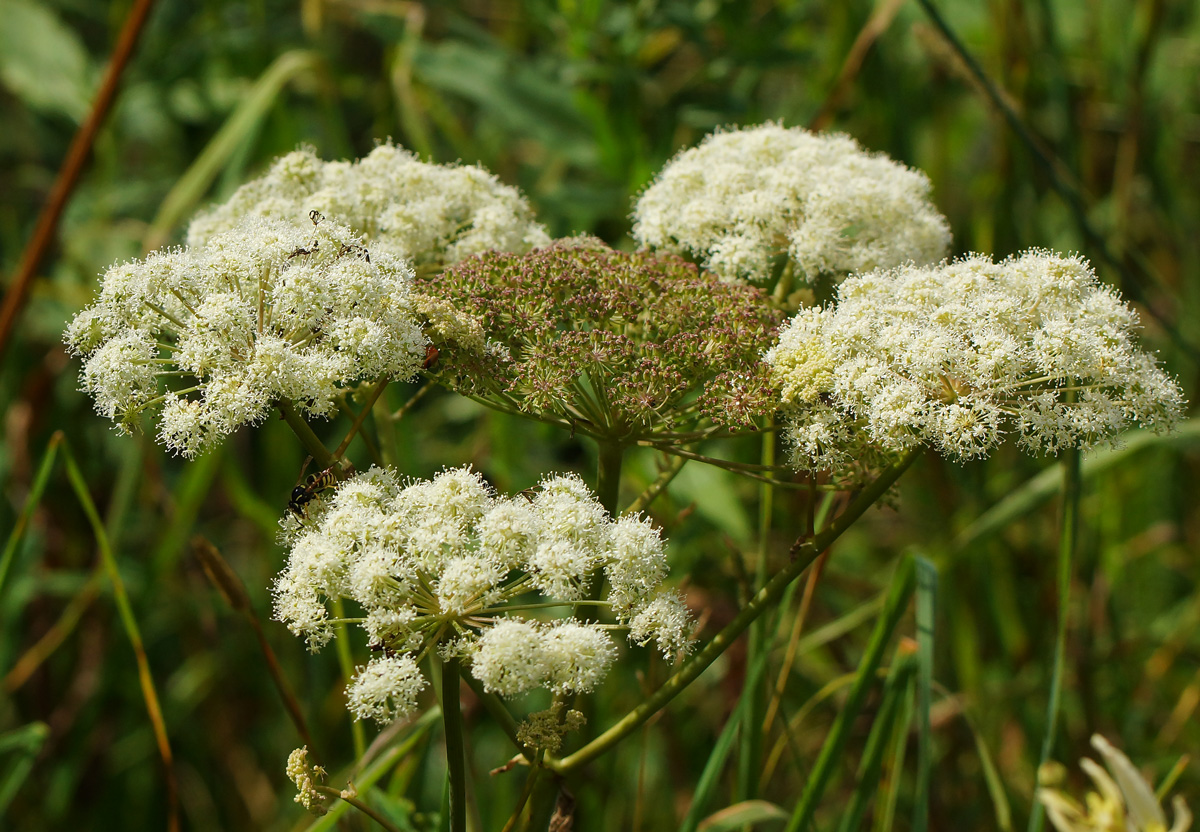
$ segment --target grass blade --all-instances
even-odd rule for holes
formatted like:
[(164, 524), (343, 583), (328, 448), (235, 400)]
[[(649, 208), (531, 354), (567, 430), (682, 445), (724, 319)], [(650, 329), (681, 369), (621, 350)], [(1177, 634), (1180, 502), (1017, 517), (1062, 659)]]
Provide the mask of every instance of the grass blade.
[(758, 691), (766, 669), (767, 650), (762, 650), (757, 657), (747, 676), (746, 684), (734, 712), (728, 719), (707, 761), (697, 785), (688, 811), (678, 832), (695, 832), (700, 824), (700, 819), (719, 784), (726, 760), (739, 733), (749, 731), (757, 733), (757, 724), (749, 720), (753, 711), (754, 693)]
[(43, 454), (41, 462), (33, 481), (24, 506), (8, 537), (3, 551), (0, 555), (0, 592), (3, 591), (5, 580), (32, 515), (34, 511), (40, 503), (56, 458), (59, 447), (63, 440), (63, 434), (57, 431), (51, 438)]
[(917, 702), (918, 734), (918, 763), (913, 826), (914, 832), (924, 832), (928, 828), (930, 779), (932, 766), (931, 725), (932, 682), (938, 577), (937, 570), (933, 563), (923, 557), (917, 557), (916, 624), (918, 648)]
[(698, 828), (698, 832), (731, 832), (767, 822), (787, 820), (787, 813), (775, 804), (762, 800), (751, 800), (735, 804), (717, 812), (705, 819)]
[(37, 756), (49, 735), (49, 728), (44, 722), (34, 722), (0, 734), (0, 755), (15, 751), (15, 759), (7, 772), (0, 781), (0, 817), (2, 817), (32, 769)]
[(858, 668), (857, 674), (846, 701), (821, 749), (816, 763), (786, 828), (786, 832), (799, 832), (808, 828), (823, 792), (841, 759), (852, 724), (860, 711), (873, 682), (887, 644), (900, 619), (907, 609), (915, 584), (914, 558), (905, 558), (900, 564), (892, 581), (886, 602)]
[[(1033, 477), (990, 508), (958, 535), (952, 548), (959, 552), (968, 550), (984, 538), (1005, 528), (1017, 518), (1035, 509), (1060, 491), (1062, 487), (1063, 469), (1055, 464)], [(1143, 449), (1160, 445), (1191, 447), (1200, 441), (1200, 418), (1181, 421), (1170, 433), (1159, 434), (1146, 430), (1134, 430), (1123, 435), (1121, 448), (1090, 453), (1081, 463), (1080, 475), (1083, 480), (1096, 476), (1120, 464)]]
[[(441, 709), (437, 706), (433, 706), (410, 725), (411, 731), (403, 740), (385, 752), (376, 760), (356, 775), (354, 779), (356, 787), (363, 796), (395, 765), (404, 759), (421, 741), (429, 730), (441, 720)], [(328, 808), (327, 813), (309, 825), (304, 832), (328, 832), (337, 828), (341, 819), (352, 807), (343, 800), (335, 800)]]
[(858, 783), (849, 802), (843, 811), (839, 832), (854, 832), (861, 827), (863, 816), (873, 797), (877, 794), (883, 763), (898, 715), (902, 708), (912, 676), (917, 667), (917, 661), (913, 659), (911, 643), (902, 643), (897, 651), (899, 655), (895, 661), (888, 676), (879, 710), (873, 722), (859, 768)]
[(103, 523), (89, 492), (84, 478), (61, 432), (58, 436), (69, 481), (92, 527), (104, 566), (112, 585), (119, 616), (135, 655), (140, 685), (163, 764), (167, 787), (168, 817), (168, 829), (175, 832), (179, 829), (178, 806), (178, 791), (173, 757), (160, 704), (139, 629)]
[[(1037, 771), (1048, 762), (1053, 751), (1061, 702), (1065, 660), (1072, 564), (1078, 541), (1080, 489), (1080, 453), (1077, 448), (1066, 451), (1062, 466), (1064, 470), (1062, 524), (1057, 568), (1058, 588), (1058, 616), (1050, 694), (1047, 710), (1047, 721)], [(1028, 826), (1029, 832), (1040, 832), (1044, 822), (1044, 806), (1035, 801)]]
[(284, 87), (288, 82), (307, 73), (315, 73), (322, 64), (322, 60), (316, 52), (305, 50), (291, 50), (280, 55), (257, 80), (247, 95), (193, 163), (167, 194), (145, 237), (145, 249), (152, 250), (160, 247), (185, 216), (191, 213), (208, 191), (220, 171), (241, 144), (250, 139)]

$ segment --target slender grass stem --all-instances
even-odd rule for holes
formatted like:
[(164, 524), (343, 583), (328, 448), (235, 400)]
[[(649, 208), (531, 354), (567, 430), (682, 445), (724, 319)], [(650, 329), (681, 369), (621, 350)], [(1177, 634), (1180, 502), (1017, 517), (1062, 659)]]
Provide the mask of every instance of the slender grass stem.
[[(1121, 278), (1122, 287), (1136, 299), (1159, 322), (1170, 337), (1193, 358), (1200, 356), (1200, 348), (1158, 310), (1158, 305), (1149, 302), (1143, 281), (1134, 275), (1090, 220), (1087, 201), (1075, 177), (1057, 156), (1036, 137), (1004, 95), (950, 27), (932, 0), (917, 0), (951, 48), (966, 65), (990, 102), (1000, 113), (1021, 142), (1028, 148), (1033, 159), (1048, 176), (1049, 184), (1065, 201), (1080, 232), (1088, 244)], [(1140, 275), (1161, 288), (1165, 286), (1165, 281), (1148, 259), (1139, 251), (1126, 251), (1126, 255), (1137, 265)]]
[(389, 832), (400, 832), (400, 830), (385, 817), (376, 811), (366, 803), (358, 798), (344, 794), (339, 790), (331, 787), (320, 785), (314, 785), (315, 791), (333, 797), (339, 798), (374, 821)]
[[(1062, 520), (1057, 568), (1058, 592), (1058, 611), (1054, 658), (1047, 714), (1047, 723), (1039, 758), (1038, 770), (1048, 762), (1053, 750), (1061, 704), (1069, 614), (1070, 586), (1073, 562), (1078, 543), (1080, 488), (1080, 467), (1081, 453), (1076, 447), (1066, 452), (1063, 464), (1064, 471)], [(1032, 810), (1028, 827), (1029, 832), (1040, 832), (1044, 824), (1044, 807), (1037, 801)]]
[(915, 586), (915, 562), (910, 558), (902, 562), (893, 581), (883, 610), (874, 629), (848, 696), (823, 745), (798, 802), (784, 832), (799, 832), (808, 829), (819, 802), (834, 771), (842, 762), (841, 757), (851, 729), (865, 701), (866, 695), (874, 684), (883, 653), (900, 618), (907, 608)]
[(391, 420), (394, 422), (399, 421), (422, 399), (436, 386), (433, 382), (428, 382), (418, 389), (404, 405), (391, 414)]
[(173, 756), (159, 699), (157, 694), (140, 630), (103, 523), (74, 457), (61, 433), (56, 433), (61, 448), (68, 478), (93, 529), (102, 561), (112, 584), (114, 597), (120, 618), (135, 655), (138, 671), (139, 682), (165, 771), (168, 803), (168, 830), (179, 830), (178, 803), (178, 790)]

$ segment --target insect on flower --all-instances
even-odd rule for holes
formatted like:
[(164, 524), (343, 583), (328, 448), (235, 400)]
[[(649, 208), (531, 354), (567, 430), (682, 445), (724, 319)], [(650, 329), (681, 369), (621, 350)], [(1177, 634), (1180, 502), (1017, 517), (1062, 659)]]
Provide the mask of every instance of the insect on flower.
[(299, 518), (303, 518), (305, 511), (305, 507), (319, 492), (335, 487), (338, 481), (338, 477), (335, 471), (335, 466), (331, 466), (322, 471), (309, 475), (302, 485), (298, 485), (293, 489), (288, 505), (289, 511)]
[[(302, 246), (298, 247), (287, 256), (289, 260), (302, 255), (307, 256), (316, 253), (319, 249), (319, 240), (315, 238), (311, 244), (307, 247)], [(310, 220), (316, 228), (325, 218), (319, 211), (313, 210), (309, 213)]]
[(431, 344), (426, 347), (425, 358), (422, 364), (422, 370), (428, 370), (436, 365), (440, 352), (438, 348)]

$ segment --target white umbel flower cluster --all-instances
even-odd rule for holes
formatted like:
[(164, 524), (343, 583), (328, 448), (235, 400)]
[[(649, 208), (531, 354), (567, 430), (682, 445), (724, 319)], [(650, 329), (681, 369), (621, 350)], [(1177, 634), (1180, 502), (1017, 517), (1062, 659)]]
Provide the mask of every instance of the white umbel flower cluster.
[[(424, 681), (417, 664), (431, 652), (470, 660), (471, 672), (487, 690), (511, 697), (541, 686), (557, 694), (592, 691), (617, 657), (609, 632), (613, 627), (572, 617), (576, 609), (606, 608), (636, 644), (654, 641), (670, 659), (689, 647), (690, 618), (679, 596), (661, 586), (667, 574), (665, 543), (650, 522), (630, 515), (613, 521), (577, 475), (550, 476), (533, 494), (499, 497), (469, 468), (448, 470), (431, 480), (402, 484), (392, 471), (374, 468), (342, 483), (334, 494), (310, 502), (307, 518), (292, 530), (288, 563), (275, 582), (275, 616), (317, 651), (333, 637), (336, 621), (328, 607), (336, 599), (352, 600), (363, 613), (352, 621), (361, 625), (379, 655), (357, 673), (348, 694), (354, 716), (388, 722), (412, 711)], [(602, 574), (609, 588), (604, 601), (586, 601), (589, 585)]]
[(277, 159), (266, 174), (240, 187), (229, 201), (195, 218), (189, 227), (188, 243), (195, 246), (232, 227), (247, 215), (293, 220), (314, 210), (345, 224), (364, 237), (373, 252), (387, 252), (410, 260), (418, 267), (428, 264), (444, 266), (488, 250), (522, 253), (550, 242), (544, 228), (534, 221), (531, 209), (521, 193), (479, 166), (427, 164), (414, 155), (392, 144), (382, 144), (361, 160), (325, 162), (308, 149), (297, 150)]
[(798, 467), (810, 470), (838, 469), (875, 447), (893, 453), (924, 443), (957, 460), (985, 455), (1010, 432), (1030, 451), (1052, 453), (1068, 447), (1089, 447), (1112, 437), (1132, 423), (1165, 429), (1179, 416), (1184, 402), (1178, 385), (1131, 339), (1137, 316), (1109, 289), (1101, 285), (1085, 260), (1034, 250), (998, 263), (979, 255), (931, 267), (908, 266), (851, 277), (840, 285), (836, 302), (828, 308), (801, 310), (766, 357), (791, 418)]
[(925, 174), (895, 162), (884, 155), (865, 152), (852, 138), (837, 134), (819, 135), (771, 123), (760, 126), (719, 131), (673, 158), (635, 203), (633, 236), (643, 245), (693, 256), (725, 281), (766, 283), (787, 256), (799, 282), (811, 282), (822, 274), (838, 279), (850, 273), (898, 266), (906, 262), (929, 263), (944, 258), (950, 239), (948, 223), (930, 201), (931, 186)]
[(104, 276), (98, 301), (75, 316), (64, 337), (73, 352), (84, 357), (82, 388), (94, 396), (97, 410), (127, 430), (137, 425), (143, 412), (161, 404), (159, 437), (169, 449), (192, 458), (242, 425), (261, 422), (275, 403), (286, 398), (304, 412), (321, 416), (333, 410), (341, 387), (358, 380), (410, 376), (419, 369), (427, 343), (408, 300), (413, 273), (406, 263), (388, 255), (367, 251), (353, 231), (315, 215), (303, 225), (252, 217), (197, 247), (153, 253), (143, 260), (113, 266)]

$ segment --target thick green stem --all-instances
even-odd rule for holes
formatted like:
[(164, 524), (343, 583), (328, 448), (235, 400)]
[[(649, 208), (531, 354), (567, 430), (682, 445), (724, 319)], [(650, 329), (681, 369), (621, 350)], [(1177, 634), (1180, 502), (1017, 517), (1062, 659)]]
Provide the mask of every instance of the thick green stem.
[(460, 690), (461, 670), (459, 658), (442, 661), (442, 706), (444, 723), (449, 789), (450, 832), (466, 832), (466, 801), (465, 758), (462, 718), (460, 704)]
[[(344, 684), (348, 687), (354, 675), (354, 665), (343, 602), (339, 596), (332, 603), (334, 617), (337, 621), (336, 628), (337, 632), (335, 642), (337, 657)], [(352, 737), (356, 760), (362, 759), (366, 751), (365, 734), (362, 722), (357, 719), (352, 719), (351, 724)]]
[[(1067, 451), (1063, 460), (1063, 509), (1057, 569), (1058, 591), (1058, 612), (1055, 650), (1047, 715), (1047, 724), (1040, 755), (1038, 770), (1049, 761), (1054, 746), (1061, 703), (1066, 648), (1072, 565), (1078, 543), (1080, 488), (1080, 451), (1074, 448)], [(1044, 820), (1044, 808), (1040, 802), (1036, 802), (1030, 815), (1029, 832), (1041, 832)]]
[(607, 439), (598, 442), (599, 457), (596, 487), (597, 497), (610, 516), (614, 518), (618, 515), (618, 505), (624, 446), (618, 441)]
[[(766, 706), (761, 678), (753, 684), (748, 683), (741, 695), (751, 700), (743, 711), (744, 721), (741, 728), (737, 784), (737, 800), (748, 800), (754, 798), (761, 770), (762, 732)], [(759, 592), (767, 581), (767, 566), (773, 510), (774, 488), (771, 482), (762, 482), (759, 489), (759, 535), (753, 591)], [(766, 621), (761, 617), (751, 625), (747, 648), (747, 668), (756, 667), (759, 656), (766, 646)], [(776, 438), (774, 432), (768, 431), (762, 437), (761, 464), (768, 470), (775, 462)]]
[(790, 583), (799, 575), (893, 485), (917, 457), (919, 449), (907, 454), (864, 489), (839, 517), (813, 539), (797, 541), (790, 550), (791, 561), (761, 589), (731, 622), (704, 647), (690, 658), (650, 697), (598, 737), (574, 753), (560, 760), (546, 760), (545, 766), (561, 773), (572, 771), (604, 753), (662, 709), (706, 669), (760, 616), (774, 607)]
[(399, 467), (399, 449), (396, 434), (395, 419), (388, 405), (386, 398), (381, 397), (374, 403), (372, 410), (379, 446), (380, 456), (386, 466)]
[(283, 399), (276, 404), (281, 414), (315, 462), (322, 470), (331, 467), (335, 461), (333, 456), (316, 435), (306, 421), (296, 410), (293, 404), (289, 400)]

